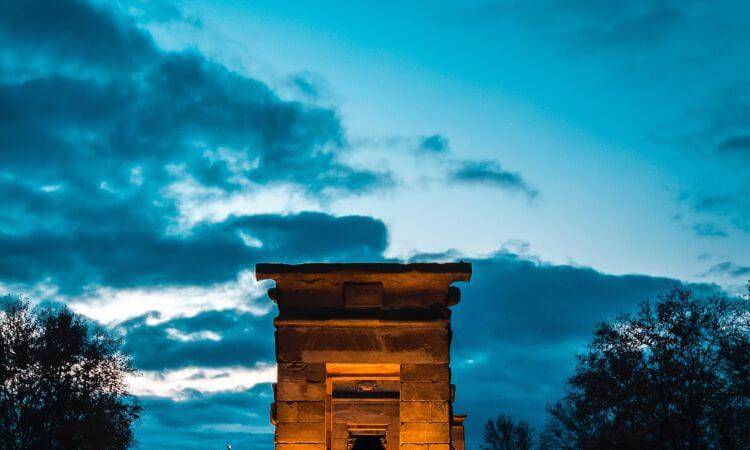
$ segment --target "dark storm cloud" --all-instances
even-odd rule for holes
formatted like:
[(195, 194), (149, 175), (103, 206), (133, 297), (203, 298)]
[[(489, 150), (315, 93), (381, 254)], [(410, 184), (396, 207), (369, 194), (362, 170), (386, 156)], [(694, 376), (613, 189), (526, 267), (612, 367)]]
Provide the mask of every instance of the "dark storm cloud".
[(154, 62), (137, 67), (131, 75), (107, 80), (80, 78), (56, 74), (15, 81), (0, 82), (0, 112), (4, 119), (0, 131), (5, 169), (23, 171), (41, 181), (67, 181), (76, 186), (94, 188), (95, 184), (85, 182), (84, 176), (94, 171), (99, 180), (126, 186), (128, 170), (137, 166), (143, 167), (147, 181), (164, 184), (169, 164), (184, 166), (188, 173), (205, 184), (234, 190), (244, 181), (262, 184), (283, 182), (294, 183), (313, 193), (359, 192), (374, 188), (390, 181), (388, 174), (354, 169), (336, 161), (337, 152), (346, 145), (339, 118), (333, 110), (282, 100), (262, 82), (232, 72), (193, 53), (160, 53)]
[[(383, 251), (387, 238), (384, 224), (367, 217), (336, 218), (320, 214), (239, 217), (174, 233), (179, 199), (167, 194), (175, 182), (189, 180), (220, 192), (251, 191), (275, 184), (291, 185), (318, 199), (363, 192), (391, 183), (390, 174), (354, 168), (338, 160), (348, 144), (336, 111), (300, 101), (284, 100), (263, 82), (211, 61), (195, 51), (169, 52), (159, 49), (146, 31), (138, 27), (131, 17), (85, 2), (72, 0), (0, 3), (0, 197), (4, 217), (0, 227), (0, 281), (7, 283), (51, 282), (60, 286), (62, 293), (79, 292), (87, 283), (118, 287), (163, 284), (201, 284), (233, 279), (237, 271), (259, 260), (294, 260), (369, 259)], [(244, 235), (260, 241), (262, 246), (245, 245)]]
[[(28, 284), (40, 280), (48, 280), (60, 286), (62, 292), (75, 293), (88, 284), (118, 287), (169, 284), (204, 284), (232, 279), (239, 270), (250, 268), (257, 261), (364, 260), (378, 258), (387, 245), (387, 232), (383, 223), (368, 217), (350, 216), (338, 218), (318, 213), (305, 213), (287, 216), (261, 215), (232, 218), (222, 223), (199, 225), (187, 235), (169, 235), (148, 227), (148, 222), (128, 221), (129, 215), (123, 213), (113, 218), (120, 226), (112, 227), (37, 231), (21, 234), (0, 233), (0, 279)], [(259, 246), (248, 246), (242, 234), (258, 241)]]
[(122, 20), (84, 1), (72, 0), (26, 0), (22, 2), (3, 1), (0, 5), (0, 34), (3, 50), (6, 55), (25, 59), (43, 57), (51, 64), (82, 65), (98, 65), (121, 69), (129, 68), (155, 56), (155, 48), (150, 37), (136, 28), (127, 20)]
[[(499, 253), (486, 259), (472, 259), (473, 269), (472, 280), (469, 284), (457, 283), (462, 291), (462, 300), (453, 310), (453, 337), (452, 363), (454, 379), (458, 387), (456, 411), (471, 413), (467, 428), (472, 436), (481, 436), (481, 428), (485, 420), (502, 412), (526, 419), (538, 426), (543, 424), (546, 403), (559, 399), (566, 378), (575, 366), (575, 352), (580, 351), (588, 340), (596, 322), (613, 318), (618, 314), (635, 310), (640, 302), (656, 297), (673, 286), (682, 284), (679, 280), (641, 275), (608, 275), (590, 268), (565, 265), (553, 265), (525, 259), (510, 253)], [(714, 292), (715, 286), (699, 285), (694, 287), (702, 292)]]
[(638, 303), (679, 283), (673, 279), (634, 275), (617, 276), (604, 274), (591, 268), (561, 265), (552, 265), (524, 259), (512, 254), (504, 253), (489, 259), (473, 260), (473, 273), (472, 282), (462, 287), (467, 301), (456, 317), (458, 327), (472, 328), (471, 334), (474, 346), (480, 343), (476, 340), (534, 343), (554, 342), (577, 339), (590, 333), (593, 323), (634, 308)]
[[(189, 366), (210, 367), (242, 366), (251, 367), (260, 362), (271, 363), (275, 360), (273, 341), (274, 328), (270, 315), (260, 316), (236, 310), (224, 310), (220, 311), (206, 311), (191, 317), (176, 318), (156, 325), (147, 325), (150, 315), (140, 316), (123, 322), (117, 327), (123, 332), (125, 347), (132, 355), (135, 366), (141, 370), (163, 370)], [(200, 332), (210, 332), (221, 339), (217, 340), (200, 337)], [(197, 336), (187, 340), (181, 340), (169, 332), (181, 332), (180, 336)]]
[(454, 182), (472, 184), (484, 184), (493, 186), (503, 190), (523, 193), (530, 200), (534, 200), (539, 194), (537, 189), (529, 185), (523, 177), (518, 173), (505, 170), (496, 161), (485, 160), (481, 161), (462, 161), (458, 165), (450, 174), (450, 180)]

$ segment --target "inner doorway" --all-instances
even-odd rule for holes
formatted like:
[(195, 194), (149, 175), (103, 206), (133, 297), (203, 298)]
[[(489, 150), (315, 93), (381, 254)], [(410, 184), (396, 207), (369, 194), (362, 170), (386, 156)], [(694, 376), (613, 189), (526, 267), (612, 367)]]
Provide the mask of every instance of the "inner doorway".
[(352, 450), (385, 450), (384, 437), (380, 436), (368, 435), (364, 435), (362, 436), (353, 436), (353, 443), (350, 448)]

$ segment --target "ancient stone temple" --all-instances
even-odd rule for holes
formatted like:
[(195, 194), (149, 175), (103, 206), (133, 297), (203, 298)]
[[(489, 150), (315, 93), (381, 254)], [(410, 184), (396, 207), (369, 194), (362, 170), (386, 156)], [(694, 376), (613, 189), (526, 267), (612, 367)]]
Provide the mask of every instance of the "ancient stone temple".
[(458, 303), (461, 291), (451, 283), (470, 280), (471, 265), (467, 263), (423, 264), (364, 263), (360, 264), (257, 264), (256, 278), (276, 280), (276, 287), (269, 290), (269, 296), (278, 304), (279, 314), (275, 320), (278, 375), (271, 412), (276, 448), (286, 450), (344, 450), (355, 449), (414, 450), (464, 450), (463, 416), (455, 415), (452, 406), (454, 394), (450, 371), (451, 313), (449, 307)]

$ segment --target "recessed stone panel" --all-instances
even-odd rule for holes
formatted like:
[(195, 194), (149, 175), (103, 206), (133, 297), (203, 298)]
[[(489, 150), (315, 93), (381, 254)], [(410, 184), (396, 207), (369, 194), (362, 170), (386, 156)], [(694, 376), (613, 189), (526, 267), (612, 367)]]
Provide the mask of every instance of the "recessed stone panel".
[(381, 283), (344, 283), (344, 295), (345, 307), (350, 308), (377, 308), (383, 306), (383, 287)]

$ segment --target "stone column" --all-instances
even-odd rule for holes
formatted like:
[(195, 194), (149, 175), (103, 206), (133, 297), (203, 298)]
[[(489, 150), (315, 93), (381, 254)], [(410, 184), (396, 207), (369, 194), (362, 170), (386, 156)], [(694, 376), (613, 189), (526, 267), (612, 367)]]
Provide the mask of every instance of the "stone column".
[(401, 373), (400, 413), (401, 421), (401, 450), (450, 450), (450, 367), (446, 364), (401, 364)]

